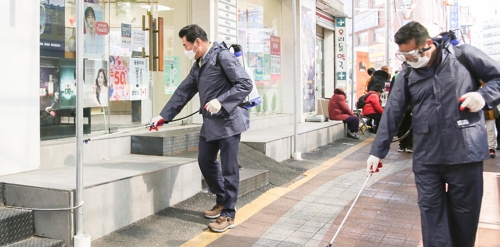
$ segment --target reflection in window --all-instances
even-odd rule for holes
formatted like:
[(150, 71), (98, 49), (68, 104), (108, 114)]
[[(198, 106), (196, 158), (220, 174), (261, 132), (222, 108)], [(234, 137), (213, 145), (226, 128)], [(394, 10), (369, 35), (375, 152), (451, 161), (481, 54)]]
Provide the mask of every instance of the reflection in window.
[(369, 41), (368, 43), (368, 33), (366, 32), (362, 32), (364, 33), (360, 33), (356, 36), (358, 36), (358, 45), (360, 46), (364, 46), (368, 45)]

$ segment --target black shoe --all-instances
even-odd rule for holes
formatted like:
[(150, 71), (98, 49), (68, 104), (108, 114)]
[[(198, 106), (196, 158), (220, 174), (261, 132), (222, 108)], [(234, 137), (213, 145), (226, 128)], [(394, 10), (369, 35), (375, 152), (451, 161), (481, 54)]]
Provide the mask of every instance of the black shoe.
[(496, 156), (495, 150), (493, 149), (489, 149), (489, 155), (491, 158), (495, 158)]
[(354, 133), (349, 132), (347, 133), (347, 137), (349, 137), (355, 139), (359, 139), (359, 138), (356, 133)]

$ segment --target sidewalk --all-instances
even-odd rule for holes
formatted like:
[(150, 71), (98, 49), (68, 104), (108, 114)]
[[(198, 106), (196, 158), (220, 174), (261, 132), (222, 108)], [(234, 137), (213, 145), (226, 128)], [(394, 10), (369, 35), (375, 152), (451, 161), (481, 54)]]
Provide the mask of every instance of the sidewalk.
[[(292, 182), (274, 187), (272, 185), (238, 199), (236, 221), (237, 227), (222, 234), (208, 231), (206, 225), (211, 221), (203, 218), (201, 211), (212, 206), (214, 199), (210, 194), (203, 194), (138, 222), (128, 227), (93, 242), (93, 247), (136, 246), (268, 246), (318, 246), (323, 247), (328, 245), (356, 196), (366, 179), (365, 163), (373, 139), (362, 135), (365, 140), (357, 141), (350, 139), (344, 139), (325, 146), (314, 152), (306, 154), (304, 161), (286, 161), (280, 164), (291, 170), (308, 169)], [(411, 154), (396, 152), (396, 143), (383, 161), (384, 167), (370, 178), (364, 190), (343, 226), (333, 246), (421, 246), (420, 218), (417, 203), (417, 194), (411, 169)], [(498, 158), (485, 161), (485, 179), (483, 204), (476, 246), (500, 246), (500, 232), (499, 189), (500, 163)]]

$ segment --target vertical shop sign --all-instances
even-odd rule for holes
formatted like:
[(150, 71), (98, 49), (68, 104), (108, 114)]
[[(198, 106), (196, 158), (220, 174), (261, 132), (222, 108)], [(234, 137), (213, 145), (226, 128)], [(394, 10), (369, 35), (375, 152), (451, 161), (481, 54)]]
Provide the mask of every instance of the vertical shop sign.
[(165, 90), (165, 94), (173, 94), (175, 90), (176, 90), (180, 83), (180, 77), (179, 73), (180, 69), (180, 58), (176, 56), (167, 56), (164, 63), (165, 65), (164, 70)]
[(273, 81), (280, 80), (281, 78), (281, 54), (280, 37), (271, 35), (270, 38), (270, 46), (271, 66), (271, 72), (270, 70), (271, 76), (271, 80)]
[(458, 0), (455, 0), (452, 6), (450, 6), (449, 23), (449, 29), (451, 30), (455, 30), (459, 28), (459, 13)]
[(129, 69), (129, 58), (121, 56), (110, 56), (110, 82), (111, 86), (110, 99), (112, 101), (119, 101), (130, 100), (130, 85), (128, 73)]
[(121, 48), (131, 50), (132, 46), (132, 39), (131, 41), (132, 34), (131, 29), (132, 29), (130, 24), (121, 23)]
[(227, 43), (232, 44), (237, 43), (237, 35), (238, 31), (237, 26), (237, 15), (238, 11), (237, 6), (237, 0), (219, 0), (218, 3), (218, 29), (217, 27), (218, 33), (218, 39)]
[(345, 18), (335, 18), (336, 31), (335, 36), (335, 75), (336, 73), (335, 87), (343, 89), (345, 91), (348, 89), (347, 67), (346, 59), (347, 55), (346, 43), (345, 38), (346, 38), (345, 29)]
[(108, 106), (109, 94), (109, 90), (111, 85), (109, 78), (107, 74), (107, 62), (103, 60), (91, 60), (87, 59), (84, 63), (84, 107), (99, 107)]
[(147, 99), (148, 95), (148, 84), (149, 80), (147, 70), (147, 58), (131, 58), (130, 61), (129, 72), (129, 76), (128, 76), (130, 84), (130, 100), (140, 100)]

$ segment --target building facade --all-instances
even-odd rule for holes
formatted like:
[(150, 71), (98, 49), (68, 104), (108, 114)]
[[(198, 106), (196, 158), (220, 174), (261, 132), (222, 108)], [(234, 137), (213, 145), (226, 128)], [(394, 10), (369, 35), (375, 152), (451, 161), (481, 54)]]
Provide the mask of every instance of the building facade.
[[(294, 46), (292, 0), (197, 0), (115, 1), (84, 0), (84, 40), (76, 40), (76, 0), (40, 0), (39, 4), (25, 0), (9, 1), (7, 8), (2, 8), (4, 21), (0, 25), (0, 30), (11, 38), (1, 40), (0, 48), (4, 55), (3, 64), (5, 89), (0, 92), (5, 100), (0, 112), (8, 117), (0, 124), (3, 137), (10, 141), (2, 143), (0, 175), (17, 173), (47, 167), (56, 167), (75, 162), (76, 149), (53, 149), (49, 153), (42, 148), (49, 143), (74, 142), (76, 97), (76, 42), (84, 42), (83, 93), (84, 135), (90, 137), (106, 135), (110, 132), (143, 125), (149, 122), (152, 116), (157, 115), (190, 70), (192, 63), (184, 55), (184, 49), (177, 33), (183, 26), (196, 23), (206, 30), (210, 41), (238, 43), (243, 46), (246, 64), (253, 69), (253, 75), (260, 94), (264, 100), (263, 105), (250, 109), (252, 117), (274, 114), (294, 114), (295, 88), (300, 92), (297, 121), (303, 121), (309, 113), (318, 111), (317, 98), (330, 98), (336, 85), (347, 89), (345, 42), (343, 38), (345, 17), (342, 2), (335, 0), (297, 0), (296, 12), (297, 50)], [(199, 100), (195, 97), (177, 117), (182, 117), (200, 109)], [(201, 123), (201, 118), (197, 113), (193, 119), (184, 123)], [(147, 29), (157, 29), (160, 36), (150, 36)], [(158, 59), (143, 58), (143, 53), (147, 56), (158, 57)], [(93, 159), (84, 155), (84, 161)], [(298, 63), (293, 63), (295, 55)]]

